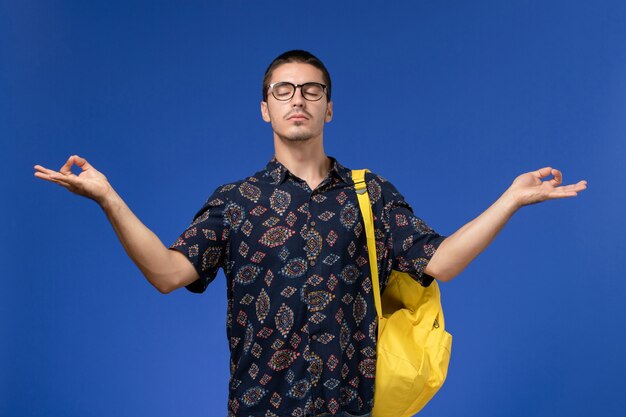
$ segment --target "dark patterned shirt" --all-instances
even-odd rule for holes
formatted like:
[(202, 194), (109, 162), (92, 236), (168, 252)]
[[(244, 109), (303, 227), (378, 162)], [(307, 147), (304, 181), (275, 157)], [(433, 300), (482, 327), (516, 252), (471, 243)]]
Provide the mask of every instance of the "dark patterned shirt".
[[(228, 297), (227, 334), (231, 355), (228, 415), (245, 417), (306, 416), (344, 411), (358, 415), (372, 410), (376, 357), (377, 323), (368, 258), (365, 231), (350, 171), (331, 158), (332, 170), (314, 191), (274, 159), (261, 171), (246, 179), (218, 187), (199, 212), (190, 226), (171, 247), (187, 255), (201, 277), (186, 288), (193, 292), (203, 292), (222, 266), (226, 276)], [(392, 268), (409, 273), (426, 286), (433, 280), (422, 272), (444, 238), (436, 233), (417, 217), (393, 185), (375, 174), (366, 173), (366, 181), (374, 216), (381, 292)]]

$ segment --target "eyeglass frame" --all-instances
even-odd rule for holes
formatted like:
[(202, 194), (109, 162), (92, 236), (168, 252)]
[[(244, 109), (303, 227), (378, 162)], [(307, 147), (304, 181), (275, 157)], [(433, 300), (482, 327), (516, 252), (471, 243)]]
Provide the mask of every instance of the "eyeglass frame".
[[(279, 81), (271, 84), (267, 87), (270, 91), (272, 96), (278, 101), (285, 102), (290, 101), (294, 96), (297, 89), (300, 88), (301, 94), (303, 98), (307, 101), (314, 102), (320, 101), (323, 97), (327, 95), (327, 85), (317, 82), (308, 82), (301, 84), (294, 84), (290, 82), (283, 81)], [(313, 100), (306, 98), (304, 94), (302, 94), (302, 87), (310, 84), (314, 84), (322, 87), (323, 93), (318, 99)], [(277, 98), (274, 94), (274, 86), (279, 84), (288, 84), (293, 86), (293, 91), (291, 96), (287, 99), (281, 99)]]

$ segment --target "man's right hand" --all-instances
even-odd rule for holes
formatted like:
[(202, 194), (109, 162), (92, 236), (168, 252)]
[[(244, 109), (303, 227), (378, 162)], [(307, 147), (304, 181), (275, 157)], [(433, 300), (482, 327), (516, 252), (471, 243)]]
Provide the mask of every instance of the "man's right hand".
[[(113, 190), (106, 177), (87, 162), (85, 159), (73, 154), (67, 161), (58, 171), (51, 170), (40, 165), (34, 165), (36, 171), (34, 175), (39, 178), (55, 183), (64, 187), (74, 193), (94, 200), (100, 204), (102, 204), (106, 197), (111, 194)], [(83, 171), (78, 175), (74, 174), (71, 169), (74, 165), (78, 166)]]
[[(191, 283), (200, 277), (194, 267), (182, 253), (166, 248), (157, 236), (144, 225), (134, 214), (109, 183), (104, 175), (91, 166), (84, 158), (74, 155), (69, 158), (59, 171), (51, 170), (39, 165), (34, 166), (36, 171), (34, 175), (39, 178), (61, 185), (73, 193), (90, 198), (98, 202), (107, 216), (119, 239), (127, 253), (151, 284), (161, 292), (167, 293)], [(78, 176), (71, 171), (73, 165), (78, 166), (82, 171)]]

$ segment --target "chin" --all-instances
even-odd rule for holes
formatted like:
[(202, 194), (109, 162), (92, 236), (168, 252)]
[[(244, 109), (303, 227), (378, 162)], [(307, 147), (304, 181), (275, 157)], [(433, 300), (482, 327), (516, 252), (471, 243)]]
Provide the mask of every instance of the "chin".
[(312, 139), (312, 135), (291, 135), (293, 136), (289, 136), (285, 137), (286, 140), (292, 142), (304, 142), (309, 140)]
[(291, 142), (302, 142), (307, 141), (312, 139), (315, 135), (308, 131), (296, 131), (294, 132), (288, 132), (284, 134), (279, 135), (283, 140)]

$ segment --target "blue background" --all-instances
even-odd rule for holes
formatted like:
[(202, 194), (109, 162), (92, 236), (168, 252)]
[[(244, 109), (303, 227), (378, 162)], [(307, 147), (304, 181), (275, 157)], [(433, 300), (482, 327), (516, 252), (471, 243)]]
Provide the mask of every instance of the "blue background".
[(324, 60), (333, 78), (334, 119), (325, 129), (325, 150), (350, 168), (369, 168), (390, 180), (400, 189), (420, 217), (442, 234), (450, 234), (488, 208), (519, 174), (549, 165), (563, 170), (565, 184), (587, 179), (588, 189), (575, 198), (526, 207), (516, 214), (490, 247), (454, 281), (442, 285), (447, 325), (455, 340), (447, 383), (420, 416), (566, 416), (621, 415), (626, 407), (624, 347), (626, 279), (624, 226), (626, 139), (626, 4), (622, 1), (494, 1), (318, 2), (190, 1), (1, 1), (0, 6), (0, 155), (2, 199), (0, 321), (0, 416), (226, 416), (228, 356), (225, 328), (226, 292), (222, 273), (202, 296), (179, 290), (165, 297), (152, 288), (125, 254), (98, 205), (31, 176), (36, 163), (58, 169), (71, 153), (82, 155), (105, 174), (141, 220), (169, 246), (216, 186), (251, 174), (265, 165), (273, 153), (271, 128), (261, 120), (259, 109), (262, 73), (273, 58), (288, 49), (306, 48)]

